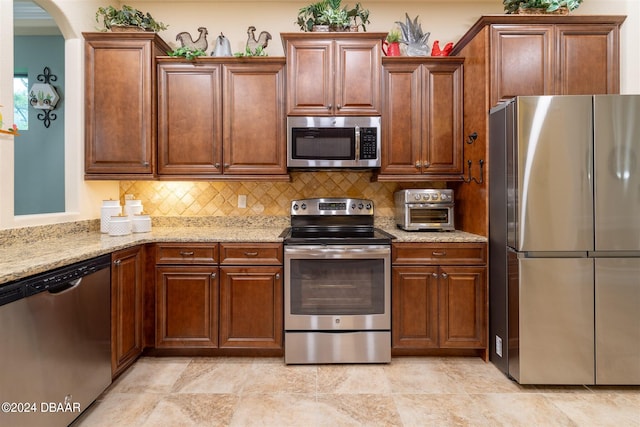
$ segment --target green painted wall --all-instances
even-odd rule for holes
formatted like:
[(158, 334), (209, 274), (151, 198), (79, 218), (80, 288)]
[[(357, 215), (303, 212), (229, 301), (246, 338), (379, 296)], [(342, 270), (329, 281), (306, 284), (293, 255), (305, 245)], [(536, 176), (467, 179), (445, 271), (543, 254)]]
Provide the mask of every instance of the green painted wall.
[(63, 36), (15, 36), (14, 65), (16, 71), (28, 70), (29, 87), (38, 82), (37, 77), (44, 72), (44, 67), (49, 67), (50, 73), (56, 76), (58, 80), (49, 82), (55, 87), (60, 99), (52, 113), (56, 115), (56, 120), (51, 120), (49, 128), (46, 128), (43, 121), (37, 119), (37, 115), (43, 111), (29, 107), (29, 130), (20, 130), (20, 136), (15, 138), (14, 179), (14, 215), (22, 215), (65, 212), (64, 147), (64, 67), (65, 61), (64, 40)]

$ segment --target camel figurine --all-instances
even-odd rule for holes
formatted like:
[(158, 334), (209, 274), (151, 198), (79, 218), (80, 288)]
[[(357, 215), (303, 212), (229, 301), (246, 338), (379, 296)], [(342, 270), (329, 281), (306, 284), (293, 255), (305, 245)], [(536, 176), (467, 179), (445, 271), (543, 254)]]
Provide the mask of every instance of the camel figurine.
[(268, 43), (272, 38), (271, 34), (266, 31), (262, 31), (259, 35), (257, 40), (255, 37), (256, 26), (249, 26), (247, 31), (248, 37), (246, 45), (247, 51), (251, 52), (255, 52), (258, 47), (264, 49), (267, 47)]
[(207, 28), (203, 27), (198, 28), (199, 35), (198, 39), (194, 41), (191, 36), (189, 32), (182, 32), (176, 35), (176, 41), (180, 41), (182, 47), (188, 47), (194, 49), (199, 49), (206, 52), (208, 45), (206, 38), (208, 32)]

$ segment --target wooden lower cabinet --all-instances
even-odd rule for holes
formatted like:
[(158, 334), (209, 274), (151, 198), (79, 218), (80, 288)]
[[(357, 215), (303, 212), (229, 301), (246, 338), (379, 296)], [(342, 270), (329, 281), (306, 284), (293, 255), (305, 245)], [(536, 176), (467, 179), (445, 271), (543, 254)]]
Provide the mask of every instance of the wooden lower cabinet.
[(392, 251), (392, 355), (420, 354), (421, 350), (445, 349), (474, 350), (486, 358), (487, 335), (487, 292), (486, 243), (468, 244), (463, 243), (445, 244), (394, 243)]
[(216, 348), (218, 343), (218, 266), (188, 266), (164, 266), (156, 268), (156, 348)]
[(283, 294), (282, 281), (283, 269), (279, 266), (237, 266), (229, 267), (225, 266), (220, 268), (220, 305), (219, 344), (220, 348), (271, 348), (282, 349), (283, 337)]
[(134, 362), (143, 350), (142, 330), (143, 320), (143, 262), (144, 250), (141, 245), (131, 248), (112, 253), (111, 282), (111, 354), (112, 376), (114, 377), (118, 375)]
[(221, 243), (220, 248), (220, 348), (243, 348), (269, 350), (275, 350), (278, 354), (283, 348), (283, 244), (275, 243)]

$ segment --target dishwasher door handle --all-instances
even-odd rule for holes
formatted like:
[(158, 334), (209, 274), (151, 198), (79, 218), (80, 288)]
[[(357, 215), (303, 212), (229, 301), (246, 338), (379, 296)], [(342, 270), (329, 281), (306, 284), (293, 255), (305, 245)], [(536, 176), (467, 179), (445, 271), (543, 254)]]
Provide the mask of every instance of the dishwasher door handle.
[(82, 277), (77, 279), (60, 284), (53, 287), (50, 287), (46, 290), (51, 294), (58, 295), (63, 294), (72, 290), (79, 286), (82, 281)]

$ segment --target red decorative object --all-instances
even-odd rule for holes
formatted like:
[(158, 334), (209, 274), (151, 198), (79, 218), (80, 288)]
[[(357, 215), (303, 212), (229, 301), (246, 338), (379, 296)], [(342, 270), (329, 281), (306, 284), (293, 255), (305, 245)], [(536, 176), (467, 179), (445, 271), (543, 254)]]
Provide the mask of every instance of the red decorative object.
[(451, 42), (447, 43), (443, 49), (440, 49), (439, 42), (437, 39), (433, 44), (432, 53), (431, 51), (431, 56), (449, 56), (449, 55), (453, 48), (453, 43)]

